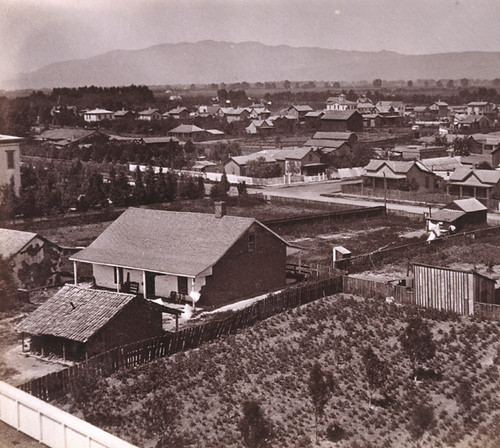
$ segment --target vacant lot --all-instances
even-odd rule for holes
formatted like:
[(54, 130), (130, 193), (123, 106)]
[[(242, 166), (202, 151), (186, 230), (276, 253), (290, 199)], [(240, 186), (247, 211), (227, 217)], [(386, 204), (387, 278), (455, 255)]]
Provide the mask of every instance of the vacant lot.
[[(237, 334), (188, 352), (104, 379), (91, 376), (75, 384), (75, 392), (66, 403), (58, 403), (106, 429), (143, 447), (241, 447), (242, 439), (240, 428), (243, 401), (253, 400), (259, 403), (271, 431), (269, 447), (311, 447), (315, 438), (313, 403), (308, 385), (313, 364), (318, 360), (323, 372), (332, 377), (333, 393), (326, 403), (318, 427), (319, 439), (323, 446), (329, 446), (327, 440), (335, 441), (337, 447), (414, 447), (417, 439), (411, 423), (417, 404), (423, 403), (430, 410), (433, 424), (422, 433), (421, 446), (492, 448), (498, 446), (500, 411), (497, 391), (500, 361), (500, 324), (446, 315), (435, 311), (419, 312), (430, 329), (436, 346), (435, 357), (427, 363), (418, 383), (413, 382), (411, 364), (398, 339), (416, 310), (387, 304), (383, 301), (363, 300), (349, 296), (336, 295), (276, 316)], [(381, 382), (376, 387), (370, 381), (361, 353), (370, 346), (386, 369)]]

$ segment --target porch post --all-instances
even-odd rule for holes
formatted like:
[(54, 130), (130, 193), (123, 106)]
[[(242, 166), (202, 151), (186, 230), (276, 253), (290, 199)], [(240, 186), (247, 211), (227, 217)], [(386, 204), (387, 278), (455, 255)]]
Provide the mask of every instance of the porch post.
[(143, 274), (143, 296), (146, 300), (147, 296), (147, 292), (146, 279), (146, 272), (144, 269)]
[(74, 285), (76, 285), (78, 284), (77, 275), (77, 262), (75, 261), (73, 261), (74, 278)]

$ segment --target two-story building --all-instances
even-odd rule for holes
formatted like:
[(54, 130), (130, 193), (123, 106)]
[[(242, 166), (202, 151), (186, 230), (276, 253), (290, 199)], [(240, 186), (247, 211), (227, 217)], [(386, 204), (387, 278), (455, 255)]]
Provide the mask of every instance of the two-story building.
[(19, 137), (4, 135), (0, 135), (0, 186), (13, 184), (15, 194), (18, 195), (21, 186), (20, 165), (20, 155), (19, 144), (23, 139)]

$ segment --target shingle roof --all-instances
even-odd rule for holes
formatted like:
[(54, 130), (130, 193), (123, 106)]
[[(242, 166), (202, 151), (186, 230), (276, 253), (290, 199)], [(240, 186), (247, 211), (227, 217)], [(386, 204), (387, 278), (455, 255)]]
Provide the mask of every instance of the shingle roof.
[(24, 248), (31, 240), (37, 236), (37, 234), (29, 232), (7, 229), (0, 228), (0, 255), (2, 258), (7, 259), (16, 254)]
[(33, 335), (50, 335), (81, 342), (87, 342), (91, 336), (103, 327), (137, 296), (134, 295), (86, 288), (70, 285), (66, 285), (57, 293), (19, 323), (16, 328), (18, 332), (23, 332)]
[(176, 212), (134, 208), (129, 208), (102, 233), (90, 246), (72, 256), (71, 260), (115, 266), (119, 266), (161, 273), (194, 277), (214, 265), (225, 253), (244, 233), (255, 222), (272, 232), (254, 219), (226, 215), (217, 219), (214, 214)]

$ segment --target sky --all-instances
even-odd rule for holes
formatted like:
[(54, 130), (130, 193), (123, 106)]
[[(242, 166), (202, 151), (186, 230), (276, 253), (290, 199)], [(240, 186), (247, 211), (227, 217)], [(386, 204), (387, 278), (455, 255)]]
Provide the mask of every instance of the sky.
[(0, 0), (0, 79), (5, 79), (19, 72), (31, 71), (53, 62), (85, 58), (116, 49), (139, 49), (162, 43), (195, 42), (205, 40), (240, 42), (255, 41), (270, 45), (282, 45), (331, 48), (344, 50), (377, 51), (385, 50), (408, 54), (423, 54), (477, 50), (484, 51), (500, 51), (500, 0)]

